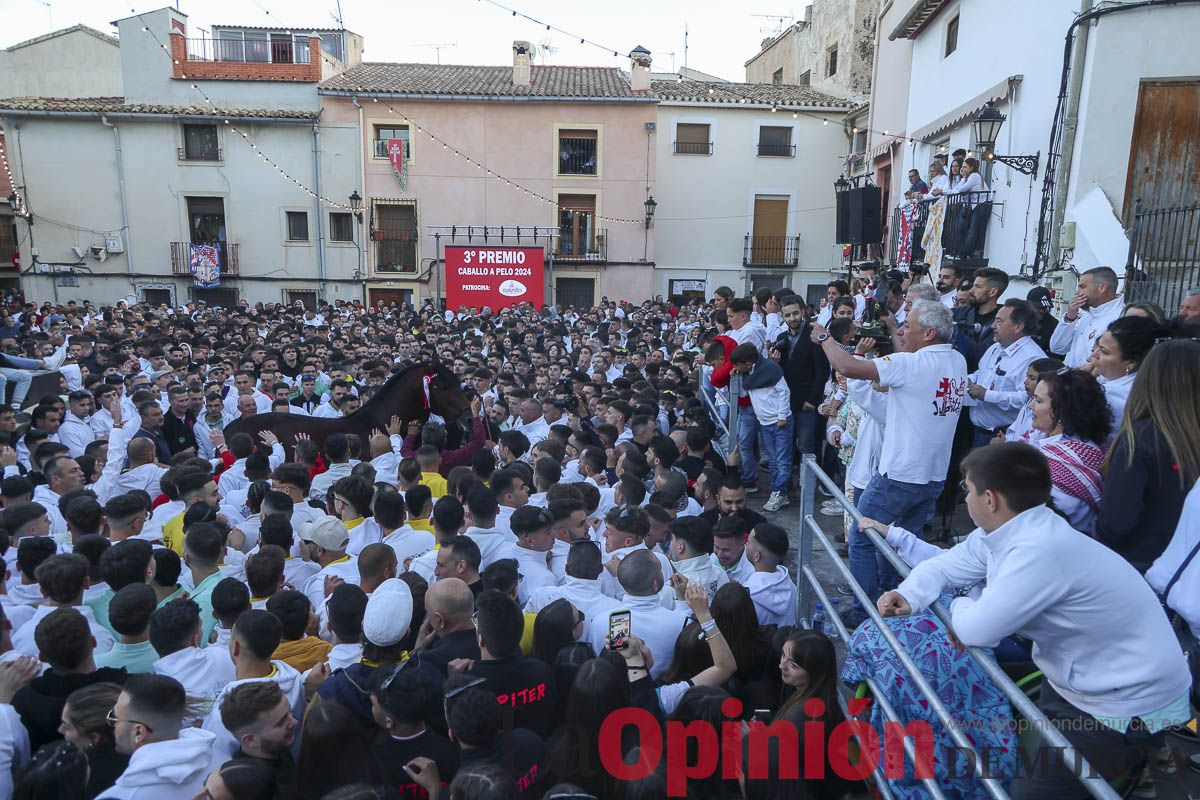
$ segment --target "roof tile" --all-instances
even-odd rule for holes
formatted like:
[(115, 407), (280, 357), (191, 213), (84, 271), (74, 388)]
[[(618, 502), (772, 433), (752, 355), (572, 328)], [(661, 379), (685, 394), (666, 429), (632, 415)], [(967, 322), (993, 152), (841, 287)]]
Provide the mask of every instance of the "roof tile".
[(764, 105), (799, 106), (828, 108), (832, 110), (844, 110), (850, 108), (853, 103), (804, 86), (746, 83), (710, 83), (688, 80), (657, 80), (652, 82), (651, 91), (662, 102), (701, 102), (717, 104), (740, 104), (744, 101)]
[(512, 83), (513, 68), (506, 66), (439, 65), (406, 63), (364, 63), (321, 83), (320, 90), (409, 95), (479, 96), (495, 97), (602, 98), (638, 100), (653, 99), (647, 93), (633, 92), (625, 74), (617, 68), (558, 66), (532, 66), (530, 86), (517, 86)]
[(123, 97), (54, 98), (38, 97), (0, 98), (0, 110), (11, 111), (37, 111), (71, 113), (123, 113), (136, 114), (244, 118), (262, 118), (315, 119), (319, 116), (316, 112), (291, 110), (214, 108), (210, 107), (156, 104), (126, 104)]

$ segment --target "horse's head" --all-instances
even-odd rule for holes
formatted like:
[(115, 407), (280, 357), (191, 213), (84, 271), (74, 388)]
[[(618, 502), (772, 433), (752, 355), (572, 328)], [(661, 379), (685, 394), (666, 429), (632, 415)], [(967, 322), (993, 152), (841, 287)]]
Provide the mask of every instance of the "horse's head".
[(469, 419), (470, 405), (460, 388), (458, 379), (451, 370), (436, 359), (427, 365), (425, 372), (432, 377), (429, 386), (430, 410), (446, 420), (449, 447), (456, 448), (466, 441), (470, 434)]

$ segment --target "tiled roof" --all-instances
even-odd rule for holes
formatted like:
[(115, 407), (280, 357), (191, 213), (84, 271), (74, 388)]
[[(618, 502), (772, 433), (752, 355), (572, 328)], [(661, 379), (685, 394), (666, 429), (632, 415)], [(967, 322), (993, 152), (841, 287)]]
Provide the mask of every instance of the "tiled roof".
[(86, 25), (78, 24), (71, 27), (51, 32), (10, 46), (6, 50), (13, 51), (28, 46), (56, 38), (75, 32), (82, 32), (90, 35), (108, 44), (118, 47), (118, 40), (114, 37), (103, 33)]
[(660, 101), (699, 102), (718, 104), (741, 104), (745, 101), (750, 104), (816, 107), (843, 110), (850, 108), (852, 103), (804, 86), (746, 83), (707, 83), (695, 81), (665, 80), (652, 82), (652, 92)]
[(41, 112), (130, 114), (246, 118), (269, 118), (314, 119), (318, 117), (316, 112), (290, 110), (209, 108), (211, 107), (153, 104), (128, 104), (120, 97), (60, 98), (30, 97), (0, 99), (0, 111), (37, 111)]
[(364, 63), (319, 84), (321, 91), (339, 92), (387, 93), (401, 95), (426, 95), (510, 98), (603, 98), (635, 100), (653, 100), (647, 94), (633, 91), (625, 74), (617, 68), (558, 66), (532, 66), (530, 86), (513, 85), (513, 68), (509, 66), (439, 65), (402, 63)]

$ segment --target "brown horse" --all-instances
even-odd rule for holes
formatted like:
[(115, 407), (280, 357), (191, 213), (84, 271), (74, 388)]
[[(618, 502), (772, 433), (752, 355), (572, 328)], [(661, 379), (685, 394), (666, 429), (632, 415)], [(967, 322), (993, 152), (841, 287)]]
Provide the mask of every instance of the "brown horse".
[[(297, 441), (297, 434), (307, 434), (323, 451), (326, 438), (335, 433), (358, 434), (365, 450), (374, 429), (385, 431), (392, 416), (396, 415), (404, 422), (427, 418), (431, 410), (446, 420), (450, 448), (455, 447), (469, 434), (465, 418), (471, 407), (460, 389), (458, 381), (452, 372), (438, 361), (411, 365), (392, 376), (357, 412), (341, 418), (323, 418), (297, 414), (272, 412), (232, 421), (223, 429), (226, 439), (240, 432), (249, 433), (258, 444), (258, 433), (269, 430), (274, 433), (290, 456)], [(423, 377), (428, 374), (432, 376), (429, 394), (429, 409), (425, 408)]]

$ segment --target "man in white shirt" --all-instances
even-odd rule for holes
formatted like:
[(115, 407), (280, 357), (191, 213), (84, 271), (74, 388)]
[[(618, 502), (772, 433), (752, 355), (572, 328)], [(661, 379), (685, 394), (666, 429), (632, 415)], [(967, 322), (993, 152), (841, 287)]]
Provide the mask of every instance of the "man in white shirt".
[[(926, 609), (945, 591), (987, 582), (978, 598), (959, 596), (949, 607), (955, 638), (965, 646), (992, 648), (1013, 633), (1034, 641), (1032, 659), (1045, 676), (1038, 704), (1054, 726), (1096, 766), (1121, 762), (1136, 739), (1150, 747), (1150, 736), (1190, 720), (1191, 673), (1168, 620), (1152, 589), (1123, 557), (1073, 528), (1050, 508), (1051, 476), (1045, 458), (1029, 444), (1007, 443), (974, 450), (963, 462), (968, 510), (978, 528), (954, 548), (918, 564), (897, 590), (884, 594), (877, 603), (883, 616), (905, 615)], [(1016, 777), (1010, 792), (1015, 797), (1064, 797), (1079, 794), (1078, 779), (1068, 766), (1049, 758), (1049, 767)]]
[(341, 519), (325, 514), (298, 531), (302, 543), (300, 547), (308, 549), (308, 560), (318, 563), (321, 567), (305, 584), (301, 589), (316, 609), (324, 603), (326, 596), (325, 578), (330, 577), (340, 578), (343, 582), (359, 585), (360, 575), (356, 559), (345, 552), (350, 538)]
[(466, 502), (467, 520), (468, 525), (463, 534), (477, 544), (482, 559), (478, 569), (482, 573), (493, 563), (502, 559), (512, 559), (516, 557), (514, 551), (517, 538), (511, 531), (503, 530), (496, 525), (498, 506), (494, 493), (489, 489), (478, 484), (469, 491)]
[(50, 459), (42, 468), (49, 483), (37, 486), (32, 496), (32, 501), (41, 505), (46, 509), (50, 522), (50, 534), (57, 536), (65, 536), (68, 532), (66, 522), (58, 507), (61, 496), (75, 489), (83, 486), (84, 480), (82, 471), (73, 458), (64, 455)]
[(827, 284), (826, 300), (825, 304), (818, 312), (816, 319), (817, 324), (827, 327), (832, 319), (833, 308), (835, 301), (841, 297), (848, 296), (850, 293), (849, 285), (843, 280), (834, 280)]
[(558, 580), (550, 569), (551, 551), (556, 540), (551, 528), (553, 517), (549, 509), (527, 505), (516, 510), (511, 519), (512, 530), (517, 539), (513, 552), (518, 564), (519, 579), (517, 600), (522, 606), (526, 605), (534, 592), (544, 587), (557, 586)]
[(609, 613), (622, 607), (621, 602), (601, 592), (599, 576), (603, 570), (600, 548), (594, 541), (582, 540), (569, 546), (565, 577), (560, 585), (548, 585), (537, 589), (532, 592), (524, 608), (527, 613), (535, 613), (559, 598), (569, 599), (585, 616), (586, 620), (603, 618), (606, 622)]
[(1009, 299), (997, 312), (992, 328), (996, 340), (980, 359), (979, 369), (968, 377), (967, 396), (963, 403), (969, 407), (970, 419), (975, 429), (973, 447), (986, 446), (1004, 428), (1012, 424), (1020, 410), (1030, 400), (1024, 389), (1024, 378), (1029, 365), (1034, 361), (1046, 356), (1026, 331), (1037, 327), (1037, 318), (1033, 306), (1022, 299)]
[(257, 413), (269, 413), (271, 409), (271, 398), (255, 390), (255, 378), (252, 373), (245, 371), (238, 371), (234, 377), (235, 391), (229, 392), (224, 399), (224, 406), (226, 411), (235, 417), (240, 416), (240, 410), (238, 404), (240, 397), (247, 396), (253, 399)]
[[(664, 585), (661, 568), (653, 553), (644, 547), (623, 557), (617, 570), (617, 577), (624, 594), (622, 608), (631, 612), (631, 632), (646, 643), (653, 654), (653, 664), (650, 670), (652, 677), (656, 679), (670, 667), (673, 658), (675, 642), (688, 619), (688, 611), (667, 609), (660, 603), (659, 594)], [(607, 645), (608, 623), (607, 615), (591, 616), (586, 621), (587, 626), (585, 635), (595, 651), (599, 652)]]
[(752, 300), (740, 298), (734, 300), (729, 306), (729, 316), (730, 330), (725, 334), (738, 344), (751, 344), (761, 352), (765, 352), (766, 328), (759, 322), (752, 318), (753, 307)]
[(325, 455), (328, 466), (327, 470), (313, 478), (309, 491), (309, 496), (319, 501), (324, 502), (329, 489), (341, 479), (350, 475), (352, 468), (349, 462), (349, 441), (345, 434), (335, 433), (327, 438), (325, 444)]
[(529, 440), (531, 448), (549, 435), (549, 427), (544, 418), (541, 403), (533, 398), (525, 398), (518, 408), (519, 423), (513, 428), (522, 432)]
[[(967, 372), (965, 359), (948, 344), (955, 326), (949, 311), (939, 302), (924, 299), (914, 302), (901, 338), (902, 351), (875, 360), (861, 360), (845, 352), (819, 324), (813, 328), (813, 340), (821, 344), (832, 368), (850, 379), (877, 381), (889, 390), (883, 445), (877, 473), (857, 499), (858, 510), (865, 516), (919, 532), (931, 516), (946, 477), (955, 430), (966, 394)], [(872, 599), (896, 580), (896, 572), (865, 535), (852, 525), (849, 537), (850, 568), (858, 582)]]
[(936, 287), (940, 297), (940, 302), (947, 308), (952, 310), (955, 305), (955, 300), (961, 279), (961, 275), (957, 266), (944, 264), (940, 267), (936, 282)]
[(788, 555), (788, 533), (781, 527), (768, 523), (759, 523), (751, 533), (747, 541), (746, 555), (755, 570), (745, 584), (754, 604), (759, 623), (763, 625), (785, 626), (796, 624), (795, 615), (797, 607), (797, 587), (783, 563)]
[(94, 408), (92, 394), (85, 390), (70, 392), (68, 397), (69, 407), (65, 414), (58, 433), (60, 443), (68, 446), (72, 458), (83, 456), (86, 446), (96, 438), (95, 433), (89, 423)]
[[(227, 497), (235, 490), (247, 487), (250, 482), (246, 476), (245, 467), (247, 457), (253, 452), (254, 444), (249, 434), (234, 434), (228, 444), (229, 448), (236, 460), (230, 467), (221, 474), (218, 480), (218, 489), (223, 497)], [(285, 455), (283, 448), (275, 434), (270, 431), (261, 431), (258, 438), (272, 449), (268, 458), (269, 465), (272, 470), (283, 463)]]
[(205, 703), (205, 710), (229, 682), (235, 679), (235, 667), (227, 648), (211, 646), (201, 648), (201, 623), (199, 607), (195, 601), (182, 597), (166, 603), (155, 610), (151, 616), (149, 631), (150, 642), (160, 657), (152, 666), (156, 674), (168, 676), (180, 682), (189, 695), (202, 699)]
[(1052, 353), (1064, 356), (1065, 365), (1072, 368), (1081, 367), (1089, 358), (1095, 343), (1113, 321), (1120, 317), (1124, 306), (1123, 298), (1117, 294), (1118, 278), (1114, 270), (1108, 267), (1097, 267), (1084, 272), (1080, 278), (1076, 292), (1069, 302), (1066, 314), (1059, 322), (1050, 339), (1050, 349)]

